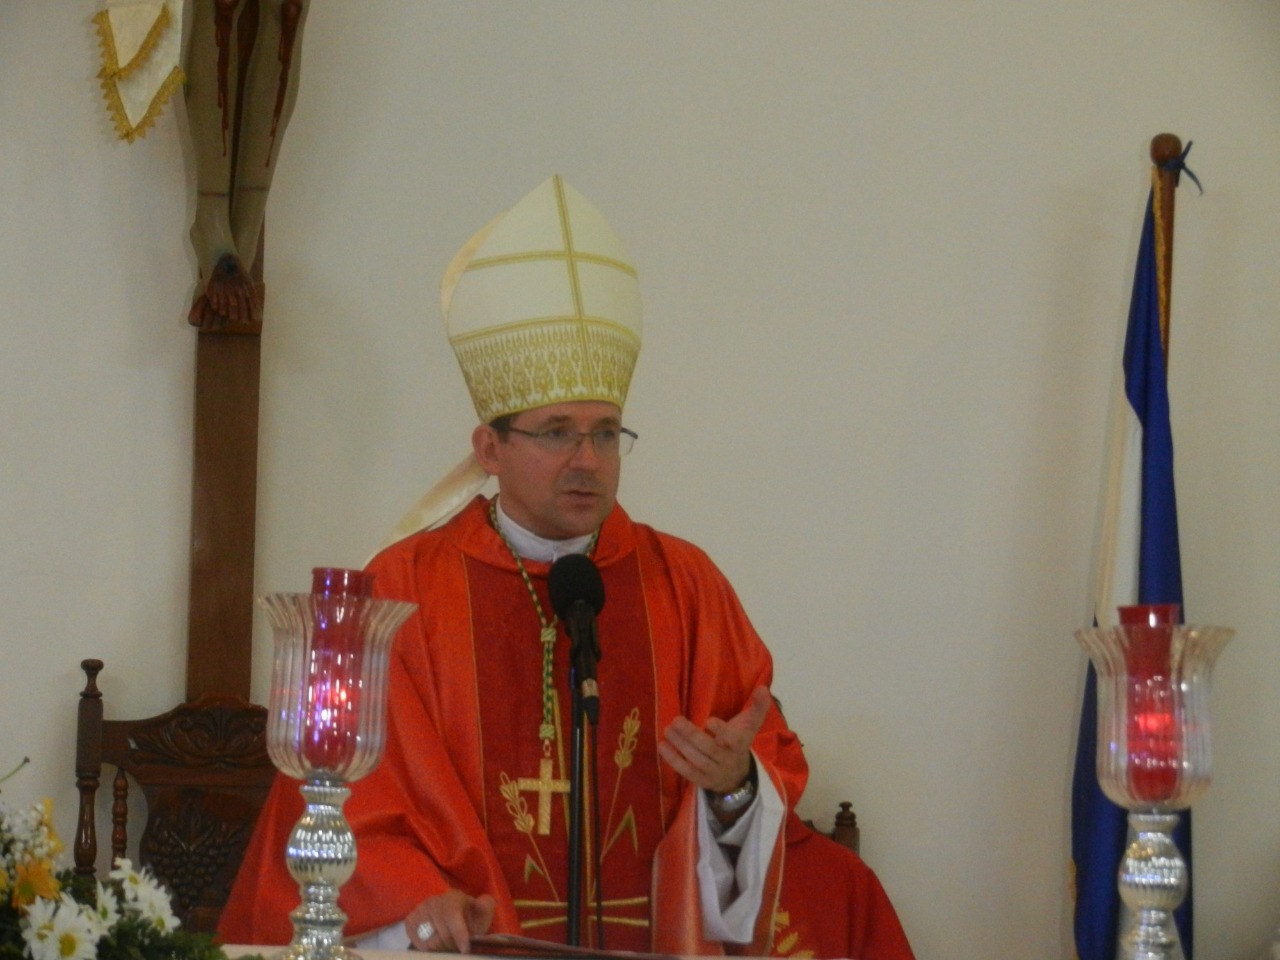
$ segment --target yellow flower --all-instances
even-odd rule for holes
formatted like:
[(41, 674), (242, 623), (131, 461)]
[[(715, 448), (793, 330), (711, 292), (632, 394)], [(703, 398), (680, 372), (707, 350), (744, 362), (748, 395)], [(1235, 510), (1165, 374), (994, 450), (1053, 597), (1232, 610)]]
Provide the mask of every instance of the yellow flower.
[(54, 899), (58, 896), (60, 885), (54, 874), (53, 863), (48, 858), (17, 863), (15, 870), (15, 880), (12, 895), (12, 905), (20, 911), (38, 898)]
[(42, 800), (39, 822), (40, 826), (48, 836), (49, 854), (52, 857), (62, 852), (64, 848), (56, 832), (53, 822), (53, 809), (52, 800), (47, 797)]

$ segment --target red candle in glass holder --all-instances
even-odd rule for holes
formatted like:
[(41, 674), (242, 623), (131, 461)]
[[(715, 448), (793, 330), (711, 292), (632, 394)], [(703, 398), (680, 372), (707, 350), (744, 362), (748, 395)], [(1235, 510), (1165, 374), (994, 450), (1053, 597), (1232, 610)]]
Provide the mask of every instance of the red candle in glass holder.
[(361, 651), (361, 631), (351, 599), (371, 596), (372, 578), (361, 571), (335, 568), (317, 568), (313, 570), (312, 599), (314, 620), (307, 666), (307, 716), (302, 752), (313, 770), (341, 770), (351, 762), (359, 743)]
[(1179, 604), (1150, 604), (1119, 607), (1119, 617), (1129, 639), (1125, 654), (1128, 680), (1127, 697), (1127, 750), (1130, 789), (1137, 800), (1155, 805), (1171, 800), (1178, 788), (1182, 756), (1182, 731), (1177, 709), (1176, 679), (1171, 674), (1170, 645), (1179, 616)]

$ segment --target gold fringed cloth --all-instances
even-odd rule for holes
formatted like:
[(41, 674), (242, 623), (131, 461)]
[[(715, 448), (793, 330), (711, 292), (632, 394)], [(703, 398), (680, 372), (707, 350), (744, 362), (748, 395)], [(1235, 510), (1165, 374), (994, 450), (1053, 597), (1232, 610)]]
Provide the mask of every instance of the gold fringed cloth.
[(94, 18), (100, 45), (102, 66), (98, 75), (111, 119), (119, 137), (130, 142), (144, 136), (171, 96), (186, 80), (181, 66), (182, 24), (180, 0), (107, 0), (103, 8)]

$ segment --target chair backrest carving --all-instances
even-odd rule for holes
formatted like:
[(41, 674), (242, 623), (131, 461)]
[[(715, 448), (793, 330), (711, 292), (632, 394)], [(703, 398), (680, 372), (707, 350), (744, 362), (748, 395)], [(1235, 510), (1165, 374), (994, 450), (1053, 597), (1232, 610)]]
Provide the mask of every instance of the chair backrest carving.
[(80, 800), (74, 848), (75, 871), (89, 876), (95, 872), (98, 851), (95, 804), (104, 763), (115, 768), (112, 784), (110, 847), (113, 860), (126, 855), (130, 779), (138, 785), (147, 803), (147, 816), (138, 847), (138, 860), (169, 888), (177, 915), (187, 930), (213, 931), (275, 773), (266, 751), (266, 709), (234, 696), (208, 693), (161, 715), (133, 721), (103, 719), (102, 695), (95, 682), (103, 662), (90, 659), (80, 663), (87, 677), (78, 712), (76, 773)]
[(851, 802), (842, 801), (835, 816), (833, 829), (829, 835), (835, 841), (858, 853), (860, 845), (860, 831), (855, 813), (852, 808)]
[(856, 853), (860, 853), (860, 830), (855, 813), (852, 808), (852, 803), (848, 801), (841, 801), (835, 815), (832, 830), (824, 830), (817, 826), (813, 820), (804, 820), (805, 825), (812, 829), (821, 833), (828, 838)]

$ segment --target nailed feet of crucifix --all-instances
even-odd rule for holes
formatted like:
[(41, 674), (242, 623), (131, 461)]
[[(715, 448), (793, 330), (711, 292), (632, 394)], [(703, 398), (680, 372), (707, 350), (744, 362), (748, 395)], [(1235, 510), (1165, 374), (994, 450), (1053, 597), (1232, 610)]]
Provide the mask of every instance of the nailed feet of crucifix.
[(205, 332), (255, 333), (260, 331), (264, 293), (262, 286), (256, 283), (237, 255), (229, 251), (220, 255), (209, 269), (206, 283), (204, 268), (201, 272), (202, 289), (198, 289), (188, 317), (189, 323)]
[(197, 178), (196, 214), (190, 234), (201, 274), (187, 320), (203, 332), (258, 333), (262, 324), (263, 286), (250, 272), (258, 254), (266, 203), (281, 139), (296, 100), (300, 59), (297, 55), (309, 0), (189, 0), (192, 26), (186, 62), (188, 81), (186, 97)]

